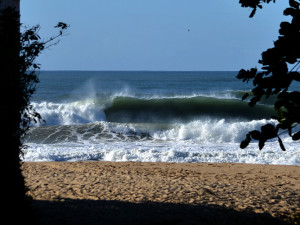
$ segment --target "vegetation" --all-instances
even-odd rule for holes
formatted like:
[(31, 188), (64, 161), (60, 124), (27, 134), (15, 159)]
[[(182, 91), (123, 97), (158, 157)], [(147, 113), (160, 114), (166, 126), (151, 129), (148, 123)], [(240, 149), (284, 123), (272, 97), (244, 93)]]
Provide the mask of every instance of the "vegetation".
[(27, 194), (27, 190), (21, 170), (23, 145), (22, 140), (29, 126), (32, 121), (37, 122), (42, 117), (34, 110), (29, 101), (39, 80), (37, 71), (40, 67), (35, 62), (36, 57), (46, 48), (57, 43), (58, 38), (64, 34), (67, 27), (65, 23), (58, 23), (59, 33), (55, 36), (43, 42), (38, 34), (39, 26), (35, 26), (20, 33), (19, 13), (12, 8), (8, 8), (0, 11), (0, 90), (1, 102), (0, 115), (2, 128), (1, 139), (1, 145), (6, 147), (2, 152), (2, 156), (5, 161), (4, 176), (5, 185), (1, 185), (4, 189), (2, 193), (5, 193), (4, 209), (8, 212), (4, 214), (10, 217), (10, 221), (22, 217), (25, 222), (29, 214), (29, 208), (30, 200)]
[[(261, 131), (255, 130), (251, 131), (246, 135), (246, 139), (241, 142), (240, 148), (246, 148), (252, 139), (257, 140), (260, 151), (264, 146), (266, 141), (270, 139), (277, 138), (282, 151), (286, 150), (280, 136), (280, 132), (287, 132), (295, 142), (300, 139), (300, 131), (294, 133), (293, 128), (300, 123), (300, 93), (297, 91), (288, 91), (292, 82), (300, 82), (300, 74), (298, 71), (300, 67), (300, 16), (299, 1), (295, 0), (289, 0), (289, 7), (284, 10), (283, 15), (292, 17), (291, 22), (282, 22), (280, 25), (278, 40), (274, 41), (274, 47), (269, 49), (262, 53), (262, 59), (258, 61), (262, 66), (262, 71), (258, 71), (255, 67), (248, 70), (241, 69), (236, 77), (246, 82), (253, 80), (252, 98), (250, 100), (249, 105), (253, 107), (264, 97), (267, 98), (272, 95), (276, 95), (277, 99), (273, 105), (278, 114), (272, 118), (278, 121), (277, 125), (267, 124), (261, 127)], [(262, 8), (262, 3), (269, 3), (273, 0), (240, 0), (241, 7), (249, 7), (253, 8), (250, 17), (253, 17), (257, 8)], [(243, 100), (250, 96), (248, 93), (244, 95)]]

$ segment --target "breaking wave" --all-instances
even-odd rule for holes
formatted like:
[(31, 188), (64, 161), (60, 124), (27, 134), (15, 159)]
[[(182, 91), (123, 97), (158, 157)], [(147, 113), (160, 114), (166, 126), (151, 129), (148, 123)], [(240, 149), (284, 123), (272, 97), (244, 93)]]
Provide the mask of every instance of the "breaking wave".
[(249, 104), (238, 99), (224, 99), (208, 96), (160, 98), (148, 98), (126, 97), (99, 98), (89, 98), (84, 100), (62, 103), (45, 102), (37, 103), (32, 103), (35, 108), (41, 115), (48, 125), (66, 125), (91, 123), (97, 121), (117, 122), (128, 123), (173, 123), (174, 121), (189, 122), (202, 118), (240, 120), (257, 120), (270, 117), (275, 114), (273, 108), (269, 105), (258, 105), (250, 110)]

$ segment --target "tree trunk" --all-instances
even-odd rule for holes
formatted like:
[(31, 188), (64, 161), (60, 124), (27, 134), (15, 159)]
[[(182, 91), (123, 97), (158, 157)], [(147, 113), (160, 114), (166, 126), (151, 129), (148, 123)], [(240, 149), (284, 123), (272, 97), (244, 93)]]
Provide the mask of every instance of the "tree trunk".
[(22, 83), (20, 70), (21, 66), (20, 53), (20, 17), (19, 10), (20, 0), (0, 0), (0, 83), (0, 91), (1, 103), (0, 108), (1, 130), (0, 140), (1, 146), (2, 166), (1, 170), (2, 174), (2, 198), (3, 214), (2, 221), (12, 224), (16, 224), (20, 222), (28, 223), (32, 220), (31, 213), (30, 201), (27, 195), (27, 190), (21, 168), (22, 162), (20, 158), (22, 145), (21, 138), (22, 133), (20, 128), (20, 124), (22, 119)]

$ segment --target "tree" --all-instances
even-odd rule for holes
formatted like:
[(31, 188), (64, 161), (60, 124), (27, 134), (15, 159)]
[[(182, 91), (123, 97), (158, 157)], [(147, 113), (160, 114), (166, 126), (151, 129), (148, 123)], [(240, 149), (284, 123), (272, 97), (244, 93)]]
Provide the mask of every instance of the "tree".
[[(253, 81), (252, 97), (249, 103), (251, 107), (255, 106), (263, 97), (267, 98), (272, 95), (277, 95), (274, 107), (278, 115), (271, 117), (276, 120), (278, 124), (274, 125), (269, 123), (261, 127), (261, 131), (255, 130), (249, 132), (241, 143), (240, 148), (246, 148), (252, 139), (257, 140), (260, 151), (264, 146), (266, 141), (270, 139), (277, 138), (281, 149), (285, 152), (285, 147), (279, 135), (283, 132), (287, 132), (295, 142), (300, 139), (300, 132), (294, 132), (293, 128), (300, 123), (300, 93), (297, 91), (288, 91), (292, 82), (300, 82), (300, 74), (298, 71), (300, 67), (300, 10), (299, 8), (300, 4), (298, 0), (289, 0), (289, 7), (284, 10), (283, 15), (292, 17), (291, 22), (282, 22), (280, 25), (278, 40), (274, 41), (274, 47), (266, 50), (262, 54), (262, 59), (258, 61), (262, 66), (262, 71), (258, 71), (255, 67), (248, 70), (241, 69), (236, 78), (241, 79), (245, 82)], [(250, 17), (253, 17), (257, 8), (262, 8), (262, 3), (269, 3), (273, 0), (240, 0), (241, 7), (249, 7), (253, 8)], [(246, 99), (250, 96), (247, 92), (242, 99)], [(291, 69), (288, 69), (289, 65)]]
[(20, 33), (19, 13), (14, 8), (8, 7), (0, 9), (0, 90), (1, 102), (0, 109), (1, 127), (2, 131), (0, 137), (2, 148), (2, 160), (4, 161), (2, 171), (4, 184), (2, 185), (4, 197), (4, 208), (7, 212), (3, 214), (9, 216), (10, 223), (14, 224), (19, 217), (24, 221), (29, 220), (30, 210), (30, 199), (27, 194), (27, 188), (25, 184), (21, 169), (22, 161), (21, 159), (23, 146), (22, 140), (31, 122), (36, 121), (41, 119), (40, 115), (36, 112), (30, 104), (30, 98), (35, 91), (35, 87), (38, 82), (37, 70), (39, 69), (39, 65), (35, 61), (38, 55), (46, 48), (57, 43), (57, 39), (65, 33), (65, 29), (69, 26), (63, 23), (59, 23), (56, 27), (60, 29), (58, 35), (52, 37), (46, 41), (42, 41), (38, 34), (39, 26), (35, 26)]

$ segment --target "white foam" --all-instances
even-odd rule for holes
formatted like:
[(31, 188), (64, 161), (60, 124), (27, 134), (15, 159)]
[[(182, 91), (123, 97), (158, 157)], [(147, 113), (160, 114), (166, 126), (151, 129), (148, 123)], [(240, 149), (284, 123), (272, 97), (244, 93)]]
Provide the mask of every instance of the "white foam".
[(24, 161), (74, 161), (89, 160), (112, 161), (130, 161), (153, 162), (201, 162), (224, 163), (224, 162), (237, 163), (268, 164), (300, 165), (300, 152), (296, 143), (286, 143), (287, 152), (281, 151), (277, 142), (267, 143), (263, 150), (259, 151), (256, 143), (251, 143), (246, 150), (239, 149), (239, 144), (235, 143), (202, 145), (192, 142), (181, 141), (175, 142), (155, 142), (147, 141), (145, 142), (119, 142), (101, 143), (92, 145), (80, 144), (59, 144), (49, 145), (28, 143), (28, 147), (25, 151)]
[(104, 106), (98, 105), (94, 99), (85, 99), (85, 100), (68, 103), (61, 103), (45, 102), (37, 103), (33, 102), (32, 104), (38, 113), (39, 112), (43, 120), (45, 120), (48, 125), (68, 125), (75, 124), (90, 123), (96, 121), (100, 121), (105, 120)]
[[(287, 151), (285, 152), (281, 151), (277, 141), (272, 141), (266, 142), (264, 149), (259, 151), (257, 142), (252, 142), (247, 148), (243, 150), (239, 148), (240, 141), (244, 139), (246, 133), (253, 129), (258, 129), (264, 124), (271, 121), (264, 120), (245, 122), (230, 122), (223, 120), (215, 121), (209, 120), (200, 120), (185, 124), (178, 124), (164, 130), (160, 129), (156, 126), (144, 124), (124, 124), (101, 122), (86, 125), (85, 134), (76, 133), (76, 126), (71, 126), (68, 128), (73, 129), (70, 133), (75, 136), (77, 141), (59, 141), (58, 143), (48, 144), (26, 143), (28, 147), (25, 151), (24, 161), (73, 161), (90, 160), (113, 161), (130, 161), (153, 162), (205, 162), (220, 163), (224, 162), (239, 163), (268, 164), (300, 165), (300, 156), (299, 143), (291, 141), (291, 138), (283, 137)], [(98, 138), (99, 132), (84, 140), (84, 135), (97, 126), (101, 126), (101, 130), (107, 134), (111, 134), (109, 138)], [(148, 132), (154, 139), (129, 139), (130, 135), (137, 135), (142, 132)], [(121, 133), (123, 138), (118, 137)]]
[(268, 122), (275, 123), (275, 121), (261, 120), (256, 120), (244, 122), (238, 121), (228, 121), (224, 119), (218, 120), (208, 119), (210, 118), (204, 119), (204, 118), (185, 124), (179, 124), (172, 129), (164, 131), (152, 133), (153, 137), (157, 139), (168, 140), (191, 140), (196, 141), (202, 143), (234, 143), (242, 141), (250, 130), (260, 129), (260, 127)]
[[(60, 138), (58, 142), (54, 141), (49, 144), (37, 143), (25, 143), (28, 147), (25, 151), (24, 161), (72, 161), (91, 160), (114, 161), (169, 162), (214, 162), (219, 163), (223, 162), (242, 163), (267, 164), (300, 165), (300, 151), (298, 142), (293, 142), (287, 134), (281, 135), (287, 151), (283, 153), (279, 146), (277, 140), (266, 142), (264, 149), (259, 152), (257, 142), (252, 142), (247, 148), (243, 150), (239, 148), (239, 144), (250, 130), (259, 129), (263, 125), (267, 123), (275, 123), (275, 121), (262, 120), (243, 122), (239, 121), (215, 120), (207, 118), (203, 118), (189, 123), (173, 123), (172, 125), (156, 124), (134, 124), (110, 123), (105, 121), (88, 124), (72, 126), (56, 126), (53, 132), (64, 132), (68, 130), (68, 136), (64, 139)], [(153, 138), (142, 139), (142, 133), (147, 134)], [(84, 112), (91, 110), (87, 109)]]

